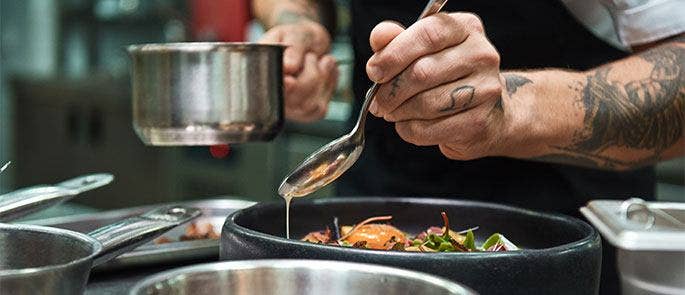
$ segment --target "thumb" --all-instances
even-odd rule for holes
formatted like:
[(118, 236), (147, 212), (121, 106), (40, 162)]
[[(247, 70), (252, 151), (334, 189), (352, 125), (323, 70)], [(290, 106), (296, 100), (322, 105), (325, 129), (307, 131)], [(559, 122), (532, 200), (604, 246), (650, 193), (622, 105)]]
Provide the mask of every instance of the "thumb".
[(371, 47), (374, 52), (378, 52), (386, 46), (396, 37), (405, 30), (403, 26), (397, 22), (389, 21), (383, 21), (374, 27), (374, 28), (370, 34), (369, 40)]

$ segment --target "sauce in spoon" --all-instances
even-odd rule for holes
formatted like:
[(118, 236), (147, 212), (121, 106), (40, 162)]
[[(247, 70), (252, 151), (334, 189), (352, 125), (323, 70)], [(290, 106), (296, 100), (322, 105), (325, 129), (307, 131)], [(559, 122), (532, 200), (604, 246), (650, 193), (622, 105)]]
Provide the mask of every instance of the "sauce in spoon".
[[(305, 183), (308, 185), (300, 186), (302, 190), (287, 190), (287, 193), (280, 195), (284, 198), (286, 207), (286, 238), (290, 239), (289, 209), (293, 197), (303, 197), (317, 190), (328, 183), (326, 177), (332, 171), (338, 170), (338, 166), (345, 160), (346, 156), (343, 153), (330, 163), (327, 162), (322, 164), (310, 172)], [(336, 176), (333, 178), (337, 178), (337, 174)]]

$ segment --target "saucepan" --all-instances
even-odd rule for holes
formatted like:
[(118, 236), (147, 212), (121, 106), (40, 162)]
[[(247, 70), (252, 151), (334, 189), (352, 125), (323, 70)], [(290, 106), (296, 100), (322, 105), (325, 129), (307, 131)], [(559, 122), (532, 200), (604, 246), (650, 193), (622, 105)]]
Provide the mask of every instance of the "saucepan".
[(283, 91), (282, 60), (284, 46), (247, 43), (221, 43), (190, 42), (178, 43), (130, 45), (128, 51), (132, 62), (131, 73), (133, 108), (133, 126), (140, 139), (147, 145), (164, 146), (209, 145), (252, 141), (265, 141), (273, 139), (283, 127)]
[[(220, 254), (222, 260), (291, 258), (289, 259), (321, 259), (378, 264), (418, 271), (443, 277), (463, 284), (482, 294), (597, 294), (599, 286), (601, 255), (601, 241), (597, 232), (586, 223), (568, 216), (538, 212), (503, 205), (463, 200), (367, 197), (363, 198), (335, 198), (293, 202), (291, 210), (291, 239), (285, 239), (285, 210), (283, 202), (263, 203), (230, 214), (223, 227)], [(392, 224), (407, 233), (416, 234), (431, 226), (442, 226), (441, 211), (445, 211), (450, 218), (450, 227), (457, 230), (479, 227), (475, 232), (477, 245), (494, 232), (501, 233), (523, 250), (495, 252), (432, 253), (383, 251), (331, 246), (302, 242), (298, 240), (308, 232), (322, 230), (337, 216), (340, 225), (352, 225), (372, 216), (393, 215)]]
[(0, 195), (0, 222), (5, 222), (16, 219), (46, 208), (53, 206), (71, 199), (81, 193), (90, 190), (109, 184), (114, 178), (111, 174), (101, 173), (81, 176), (53, 185), (38, 185), (17, 190), (6, 194)]
[(335, 295), (339, 294), (352, 295), (360, 294), (429, 295), (463, 295), (477, 294), (466, 287), (432, 275), (383, 266), (335, 261), (307, 260), (250, 260), (202, 264), (168, 271), (154, 275), (138, 283), (131, 291), (131, 295), (183, 294), (202, 295), (226, 294), (239, 295), (305, 295), (324, 294)]
[(149, 241), (169, 230), (194, 218), (201, 214), (198, 209), (179, 206), (172, 206), (153, 210), (139, 216), (129, 218), (86, 234), (56, 228), (28, 225), (0, 224), (0, 294), (79, 294), (83, 293), (91, 268)]

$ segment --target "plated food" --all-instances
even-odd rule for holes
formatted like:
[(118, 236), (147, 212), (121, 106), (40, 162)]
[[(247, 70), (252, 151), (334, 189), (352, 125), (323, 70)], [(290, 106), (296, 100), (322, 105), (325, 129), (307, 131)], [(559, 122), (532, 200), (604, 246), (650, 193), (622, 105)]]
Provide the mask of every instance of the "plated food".
[[(209, 223), (201, 223), (193, 222), (187, 226), (184, 234), (179, 237), (179, 241), (201, 240), (206, 239), (212, 239), (217, 240), (221, 237), (214, 230), (213, 224)], [(162, 236), (154, 241), (155, 244), (162, 244), (174, 242), (172, 239), (166, 236)]]
[(347, 225), (339, 227), (337, 218), (334, 218), (332, 226), (327, 226), (325, 230), (311, 232), (304, 236), (301, 240), (306, 242), (337, 246), (379, 250), (418, 252), (493, 252), (519, 250), (517, 246), (500, 233), (494, 233), (479, 246), (476, 245), (474, 231), (479, 228), (476, 227), (457, 232), (450, 229), (448, 216), (445, 212), (441, 212), (444, 225), (442, 227), (432, 226), (413, 236), (387, 223), (377, 223), (390, 221), (393, 216), (378, 216), (369, 218), (353, 226)]

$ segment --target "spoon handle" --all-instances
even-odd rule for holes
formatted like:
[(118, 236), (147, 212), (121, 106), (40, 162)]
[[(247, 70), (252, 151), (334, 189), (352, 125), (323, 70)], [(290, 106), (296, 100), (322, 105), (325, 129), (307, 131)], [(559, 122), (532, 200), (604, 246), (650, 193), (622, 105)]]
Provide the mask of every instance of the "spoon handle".
[(428, 16), (438, 13), (446, 3), (448, 1), (446, 0), (430, 0), (417, 20), (417, 21)]
[[(378, 90), (380, 85), (377, 83), (373, 83), (366, 93), (364, 101), (361, 108), (360, 113), (355, 126), (355, 130), (353, 130), (353, 133), (363, 137), (363, 132), (356, 132), (358, 128), (363, 128), (365, 125), (367, 115), (370, 104), (373, 98), (376, 94)], [(442, 8), (446, 4), (447, 0), (430, 0), (418, 18), (417, 21), (428, 16), (438, 13)]]

